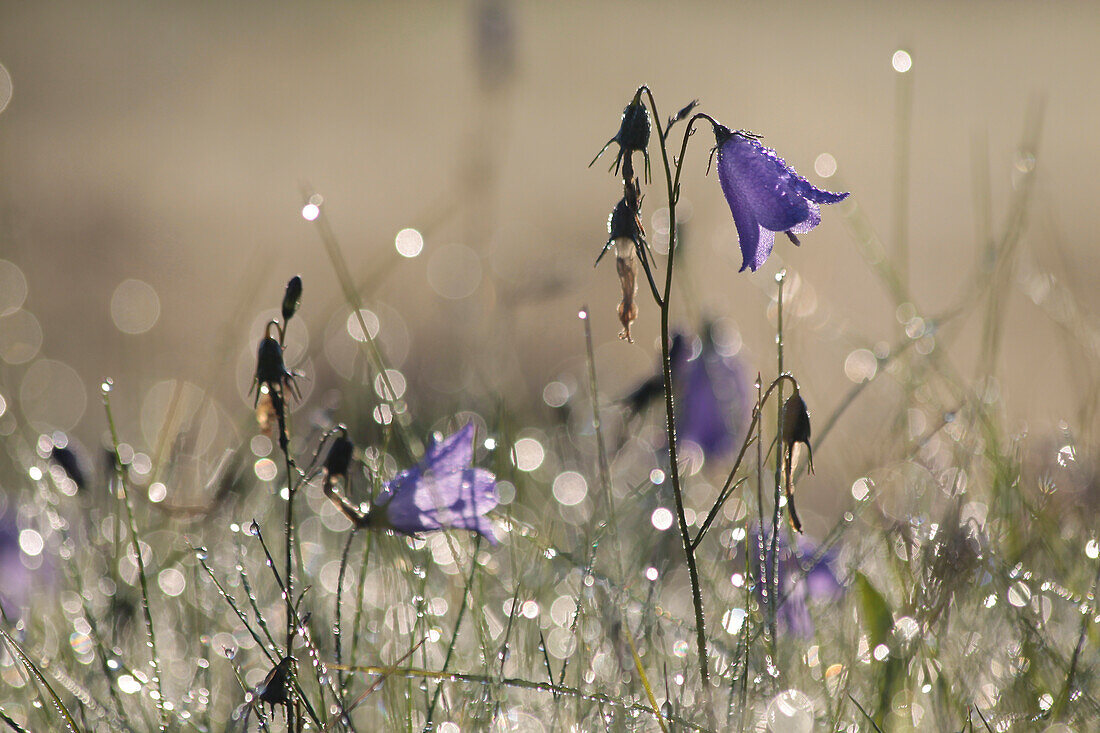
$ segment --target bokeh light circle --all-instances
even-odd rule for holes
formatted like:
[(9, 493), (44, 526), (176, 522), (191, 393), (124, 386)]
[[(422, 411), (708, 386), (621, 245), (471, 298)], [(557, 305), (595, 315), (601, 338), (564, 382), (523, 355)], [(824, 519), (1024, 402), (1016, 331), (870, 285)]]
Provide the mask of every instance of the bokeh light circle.
[(424, 240), (422, 234), (415, 229), (410, 228), (406, 228), (399, 231), (395, 238), (395, 246), (398, 253), (407, 258), (413, 258), (417, 256), (422, 252), (424, 245)]
[(33, 428), (42, 432), (57, 430), (68, 431), (75, 427), (85, 412), (87, 399), (85, 387), (76, 371), (68, 365), (58, 361), (43, 359), (32, 364), (25, 373), (20, 385), (20, 403), (23, 411)]
[(135, 335), (147, 332), (156, 324), (160, 314), (160, 300), (154, 288), (149, 284), (137, 279), (127, 279), (118, 285), (111, 298), (110, 305), (111, 318), (117, 328), (122, 332)]
[(0, 63), (0, 112), (3, 112), (11, 100), (13, 93), (13, 83), (9, 71)]
[(20, 268), (10, 261), (0, 259), (0, 317), (9, 315), (19, 310), (22, 306), (28, 293), (25, 275)]
[(37, 355), (42, 344), (43, 338), (42, 330), (36, 317), (26, 310), (18, 310), (13, 313), (4, 317), (0, 317), (0, 359), (9, 364), (22, 364), (30, 361)]

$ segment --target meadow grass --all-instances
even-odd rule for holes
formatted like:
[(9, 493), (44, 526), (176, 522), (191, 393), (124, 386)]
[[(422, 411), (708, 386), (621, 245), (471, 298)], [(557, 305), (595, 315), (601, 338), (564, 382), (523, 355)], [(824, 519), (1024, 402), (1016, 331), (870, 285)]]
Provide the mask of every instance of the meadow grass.
[[(252, 413), (232, 416), (242, 438), (212, 459), (196, 449), (203, 412), (183, 417), (175, 397), (165, 416), (152, 473), (137, 474), (123, 445), (140, 442), (134, 426), (114, 424), (109, 399), (126, 385), (102, 384), (110, 461), (79, 490), (55, 451), (64, 436), (38, 436), (9, 401), (19, 426), (4, 442), (2, 474), (10, 513), (42, 542), (32, 561), (52, 590), (1, 607), (0, 724), (10, 729), (99, 731), (344, 730), (364, 731), (1009, 730), (1088, 731), (1100, 724), (1096, 585), (1100, 579), (1092, 447), (1069, 425), (1057, 436), (1033, 436), (1012, 428), (993, 385), (1004, 337), (1003, 300), (1029, 278), (1045, 277), (1023, 243), (1032, 173), (1016, 185), (999, 235), (989, 238), (963, 294), (940, 311), (925, 311), (909, 293), (905, 221), (894, 222), (896, 246), (883, 245), (857, 196), (840, 207), (844, 225), (899, 310), (897, 342), (875, 350), (863, 380), (812, 419), (812, 452), (827, 454), (840, 416), (892, 400), (875, 442), (875, 462), (855, 466), (835, 524), (814, 543), (799, 536), (786, 521), (808, 462), (789, 436), (785, 399), (800, 386), (783, 358), (785, 277), (767, 283), (776, 325), (775, 370), (742, 385), (752, 393), (738, 450), (698, 472), (660, 427), (676, 421), (670, 340), (664, 338), (661, 406), (633, 415), (599, 388), (588, 307), (576, 324), (577, 390), (541, 425), (510, 411), (507, 399), (412, 411), (363, 315), (364, 303), (325, 214), (314, 217), (319, 241), (363, 337), (356, 371), (337, 386), (346, 401), (337, 412), (359, 449), (339, 486), (354, 508), (378, 494), (387, 479), (420, 459), (431, 434), (447, 435), (472, 420), (477, 430), (475, 461), (500, 481), (501, 503), (491, 515), (497, 546), (471, 531), (426, 532), (411, 536), (356, 525), (326, 496), (324, 463), (337, 429), (331, 414), (313, 417), (281, 378), (267, 384), (259, 417), (270, 422), (264, 439)], [(981, 322), (979, 369), (967, 376), (951, 360), (952, 328), (968, 318)], [(149, 492), (157, 481), (206, 487), (201, 505), (176, 505)], [(665, 282), (647, 272), (668, 337), (672, 267)], [(1089, 326), (1072, 292), (1057, 290), (1073, 332)], [(688, 142), (672, 167), (663, 159), (670, 199)], [(1028, 125), (1020, 151), (1038, 149), (1038, 123)], [(522, 455), (532, 427), (538, 429), (538, 461)]]

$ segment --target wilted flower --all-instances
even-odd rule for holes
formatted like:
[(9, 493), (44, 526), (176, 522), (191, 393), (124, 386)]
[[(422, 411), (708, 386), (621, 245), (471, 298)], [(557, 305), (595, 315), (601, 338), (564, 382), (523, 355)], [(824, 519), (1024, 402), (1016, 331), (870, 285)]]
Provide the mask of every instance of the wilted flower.
[(807, 233), (820, 223), (820, 204), (834, 204), (846, 198), (849, 193), (834, 193), (816, 188), (787, 165), (773, 150), (762, 145), (756, 136), (743, 131), (733, 131), (716, 123), (714, 129), (717, 145), (717, 169), (721, 186), (734, 218), (743, 257), (742, 271), (747, 268), (754, 272), (764, 263), (772, 250), (776, 231), (785, 233), (796, 245), (800, 243), (796, 235)]
[(494, 474), (484, 469), (472, 467), (474, 426), (471, 422), (457, 432), (437, 443), (432, 444), (419, 464), (398, 474), (383, 487), (370, 510), (364, 515), (337, 492), (333, 477), (346, 474), (345, 455), (350, 459), (350, 441), (334, 443), (326, 461), (324, 491), (356, 525), (384, 529), (410, 535), (426, 531), (449, 529), (467, 529), (481, 534), (495, 544), (491, 523), (484, 515), (499, 503)]
[(641, 99), (641, 89), (623, 111), (619, 130), (599, 152), (591, 162), (589, 167), (595, 163), (613, 142), (618, 144), (620, 148), (613, 167), (617, 174), (625, 158), (629, 158), (635, 150), (643, 152), (645, 164), (645, 177), (648, 183), (650, 176), (650, 163), (647, 149), (650, 137), (651, 125), (649, 111)]
[[(846, 588), (839, 579), (834, 568), (837, 559), (835, 551), (830, 549), (822, 553), (815, 543), (804, 537), (799, 537), (796, 548), (792, 548), (781, 533), (777, 545), (779, 556), (777, 582), (773, 584), (774, 561), (770, 533), (765, 533), (762, 538), (756, 529), (749, 533), (747, 549), (753, 564), (757, 566), (759, 559), (759, 542), (763, 542), (766, 552), (765, 576), (768, 587), (777, 587), (780, 603), (777, 612), (778, 623), (790, 633), (802, 638), (811, 638), (814, 632), (814, 623), (807, 604), (812, 601), (836, 602), (843, 597)], [(759, 595), (766, 584), (758, 582), (756, 586)]]
[(624, 195), (613, 210), (608, 219), (609, 237), (596, 261), (597, 265), (607, 251), (614, 246), (617, 272), (620, 281), (622, 296), (617, 311), (623, 329), (619, 338), (632, 342), (630, 329), (638, 314), (638, 307), (635, 298), (637, 291), (637, 258), (645, 259), (644, 231), (640, 218), (641, 196), (637, 179), (633, 177), (633, 167), (628, 157), (624, 166), (624, 175), (628, 176), (624, 183)]

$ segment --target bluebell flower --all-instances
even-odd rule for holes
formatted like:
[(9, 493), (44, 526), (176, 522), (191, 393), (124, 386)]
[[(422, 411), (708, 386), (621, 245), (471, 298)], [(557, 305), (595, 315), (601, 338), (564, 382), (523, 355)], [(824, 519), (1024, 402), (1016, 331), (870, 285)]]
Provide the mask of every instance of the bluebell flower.
[(715, 123), (718, 175), (722, 189), (734, 219), (743, 257), (742, 271), (747, 268), (754, 272), (764, 264), (773, 248), (775, 232), (784, 232), (796, 246), (800, 243), (796, 235), (807, 233), (820, 223), (820, 204), (838, 203), (847, 197), (849, 193), (835, 193), (816, 188), (792, 169), (773, 150), (762, 145), (756, 135), (742, 131), (734, 131)]
[[(812, 638), (815, 626), (808, 605), (811, 601), (836, 602), (842, 598), (846, 589), (835, 571), (837, 559), (834, 549), (827, 550), (818, 557), (820, 549), (815, 543), (803, 536), (799, 538), (795, 549), (789, 545), (784, 535), (780, 534), (778, 544), (779, 557), (777, 586), (780, 600), (777, 615), (778, 624), (789, 633), (802, 638)], [(748, 553), (754, 566), (758, 564), (758, 543), (761, 537), (755, 528), (749, 535)], [(774, 563), (769, 532), (765, 533), (763, 539), (767, 552), (766, 579), (771, 581)], [(763, 583), (756, 583), (758, 595), (762, 599)]]
[(702, 335), (702, 344), (699, 354), (689, 361), (681, 356), (681, 364), (673, 363), (674, 387), (678, 395), (678, 409), (677, 424), (680, 440), (696, 443), (707, 457), (727, 455), (744, 437), (751, 409), (748, 383), (739, 360), (719, 353), (714, 342), (711, 328), (707, 325)]
[(499, 504), (494, 474), (484, 469), (472, 467), (474, 426), (471, 422), (457, 432), (430, 446), (420, 463), (398, 474), (383, 486), (364, 522), (371, 527), (389, 529), (409, 535), (421, 532), (446, 529), (466, 529), (479, 533), (495, 544), (491, 521), (484, 515)]
[[(690, 442), (698, 445), (706, 458), (725, 456), (743, 440), (751, 410), (749, 387), (739, 359), (718, 353), (710, 328), (706, 326), (703, 331), (699, 353), (693, 357), (687, 336), (681, 333), (674, 334), (670, 348), (670, 359), (673, 376), (674, 401), (677, 408), (677, 433), (681, 442)], [(634, 414), (640, 412), (663, 394), (664, 380), (659, 372), (641, 384), (623, 401)]]

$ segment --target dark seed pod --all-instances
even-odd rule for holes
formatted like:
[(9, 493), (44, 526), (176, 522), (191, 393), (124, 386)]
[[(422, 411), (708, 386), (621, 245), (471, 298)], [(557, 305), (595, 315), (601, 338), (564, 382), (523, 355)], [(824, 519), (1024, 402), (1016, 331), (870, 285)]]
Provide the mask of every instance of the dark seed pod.
[(326, 476), (326, 481), (338, 476), (347, 476), (354, 449), (354, 445), (344, 432), (337, 436), (333, 441), (324, 463), (324, 469)]
[(641, 151), (647, 148), (651, 132), (651, 125), (648, 110), (639, 98), (628, 105), (623, 111), (620, 129), (615, 138), (625, 152)]
[(263, 681), (256, 689), (256, 696), (260, 701), (273, 707), (277, 705), (286, 705), (290, 699), (291, 676), (293, 665), (296, 660), (289, 656), (282, 659), (268, 674)]
[(283, 359), (283, 348), (276, 339), (267, 335), (260, 343), (258, 350), (256, 378), (261, 384), (276, 384), (281, 382), (286, 373), (286, 369)]
[(810, 449), (811, 426), (810, 419), (806, 404), (797, 391), (785, 402), (783, 410), (783, 440), (787, 447), (791, 448), (796, 443), (803, 443)]
[[(593, 165), (612, 143), (619, 144), (619, 151), (612, 168), (617, 174), (624, 160), (629, 160), (634, 151), (641, 151), (645, 159), (645, 179), (649, 181), (649, 159), (647, 150), (651, 131), (651, 123), (648, 109), (641, 100), (641, 89), (623, 111), (619, 130), (605, 145), (589, 165)], [(630, 175), (623, 176), (629, 180)]]
[(625, 247), (629, 241), (635, 247), (644, 247), (644, 232), (640, 220), (636, 202), (631, 201), (632, 197), (628, 195), (621, 199), (615, 206), (608, 219), (608, 226), (609, 237), (596, 261), (596, 265), (612, 246), (616, 245), (617, 250)]
[(299, 308), (302, 294), (302, 281), (300, 276), (296, 275), (288, 281), (285, 291), (284, 298), (282, 304), (282, 315), (284, 324), (290, 320)]

